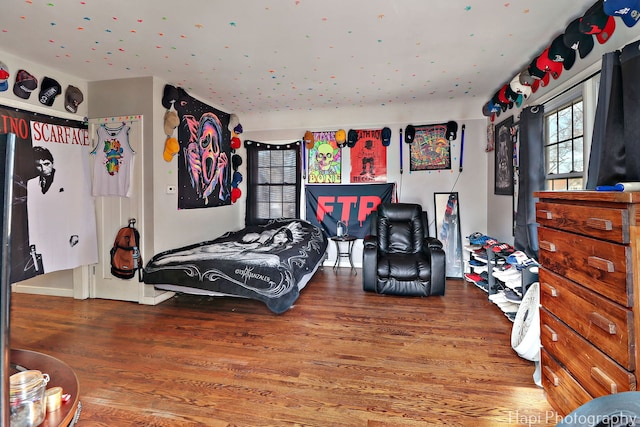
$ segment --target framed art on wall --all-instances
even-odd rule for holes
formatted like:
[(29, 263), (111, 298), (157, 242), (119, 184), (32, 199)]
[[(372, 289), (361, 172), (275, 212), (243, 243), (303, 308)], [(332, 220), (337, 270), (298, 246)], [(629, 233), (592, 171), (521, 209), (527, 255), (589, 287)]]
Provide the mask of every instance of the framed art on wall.
[(511, 136), (511, 129), (514, 121), (512, 116), (511, 116), (495, 126), (495, 173), (494, 194), (499, 195), (513, 195), (514, 187), (513, 148), (513, 142)]

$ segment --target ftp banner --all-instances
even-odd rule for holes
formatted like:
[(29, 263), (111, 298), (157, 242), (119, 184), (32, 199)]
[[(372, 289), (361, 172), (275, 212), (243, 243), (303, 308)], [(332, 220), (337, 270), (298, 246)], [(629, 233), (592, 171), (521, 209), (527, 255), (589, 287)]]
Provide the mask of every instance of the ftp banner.
[(376, 209), (379, 204), (385, 202), (391, 202), (395, 184), (388, 184), (344, 185), (309, 185), (305, 186), (306, 210), (306, 220), (320, 227), (330, 236), (336, 236), (337, 221), (342, 221), (347, 224), (348, 234), (358, 238), (362, 238), (369, 233), (369, 214)]

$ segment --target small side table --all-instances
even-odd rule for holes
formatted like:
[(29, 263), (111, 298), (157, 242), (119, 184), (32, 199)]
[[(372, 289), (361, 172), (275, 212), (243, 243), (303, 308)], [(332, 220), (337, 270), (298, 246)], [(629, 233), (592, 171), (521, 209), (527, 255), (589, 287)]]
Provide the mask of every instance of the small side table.
[[(352, 255), (352, 251), (354, 243), (357, 239), (355, 236), (345, 235), (340, 237), (334, 236), (330, 238), (335, 244), (336, 250), (336, 259), (333, 267), (335, 271), (339, 267), (339, 263), (341, 258), (348, 258), (352, 272), (353, 270), (357, 276), (357, 272), (353, 264)], [(346, 242), (348, 244), (345, 252), (340, 244)]]

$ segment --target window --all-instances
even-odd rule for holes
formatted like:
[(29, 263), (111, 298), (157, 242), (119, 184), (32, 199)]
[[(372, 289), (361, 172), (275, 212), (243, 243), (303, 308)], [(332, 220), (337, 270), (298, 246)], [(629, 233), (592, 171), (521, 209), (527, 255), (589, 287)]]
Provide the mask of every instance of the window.
[(252, 141), (246, 141), (247, 155), (247, 204), (246, 225), (266, 224), (270, 219), (287, 218), (300, 218), (300, 210), (301, 169), (300, 165), (301, 141), (284, 144), (270, 144)]
[(545, 152), (545, 177), (547, 190), (583, 190), (584, 154), (584, 129), (583, 102), (581, 96), (545, 114), (544, 134)]

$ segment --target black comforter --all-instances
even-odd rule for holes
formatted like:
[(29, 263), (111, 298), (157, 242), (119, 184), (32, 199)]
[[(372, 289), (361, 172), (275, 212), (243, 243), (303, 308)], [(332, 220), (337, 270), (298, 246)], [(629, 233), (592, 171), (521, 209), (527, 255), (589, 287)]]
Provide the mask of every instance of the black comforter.
[(328, 241), (322, 230), (306, 221), (305, 220), (275, 220), (264, 226), (251, 226), (235, 232), (229, 232), (215, 239), (179, 248), (168, 250), (155, 255), (147, 264), (144, 271), (144, 283), (157, 285), (168, 284), (219, 294), (249, 298), (264, 302), (271, 311), (279, 314), (289, 309), (298, 298), (300, 289), (304, 287), (318, 266), (323, 262)]

